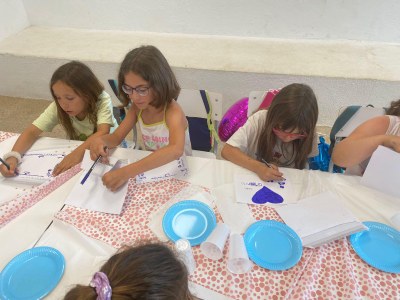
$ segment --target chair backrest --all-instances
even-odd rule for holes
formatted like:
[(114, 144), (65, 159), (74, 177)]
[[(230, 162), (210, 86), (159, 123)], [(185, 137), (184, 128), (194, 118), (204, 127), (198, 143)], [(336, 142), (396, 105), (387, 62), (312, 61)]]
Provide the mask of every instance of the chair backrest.
[(182, 89), (178, 98), (177, 101), (182, 108), (188, 120), (189, 126), (189, 133), (191, 138), (192, 148), (193, 150), (197, 150), (216, 153), (219, 141), (217, 130), (222, 117), (222, 104), (223, 106), (222, 94), (211, 92), (204, 90)]
[[(385, 114), (385, 108), (376, 108), (371, 105), (364, 106), (356, 105), (352, 106), (348, 106), (340, 109), (338, 116), (333, 125), (330, 134), (330, 138), (329, 155), (332, 155), (333, 150), (336, 144), (347, 137), (360, 125), (366, 121), (374, 117), (380, 116)], [(343, 173), (346, 169), (341, 167), (334, 165), (331, 160), (329, 167), (329, 171), (336, 173)]]
[(332, 127), (330, 135), (330, 146), (329, 153), (332, 154), (335, 143), (347, 137), (360, 125), (371, 118), (385, 114), (384, 108), (376, 108), (371, 105), (365, 106), (353, 105), (355, 106), (348, 106), (340, 110), (339, 109), (339, 114)]
[(255, 112), (260, 109), (265, 109), (269, 107), (274, 97), (279, 91), (279, 89), (269, 89), (271, 90), (261, 91), (251, 91), (249, 95), (248, 106), (247, 117), (249, 117)]

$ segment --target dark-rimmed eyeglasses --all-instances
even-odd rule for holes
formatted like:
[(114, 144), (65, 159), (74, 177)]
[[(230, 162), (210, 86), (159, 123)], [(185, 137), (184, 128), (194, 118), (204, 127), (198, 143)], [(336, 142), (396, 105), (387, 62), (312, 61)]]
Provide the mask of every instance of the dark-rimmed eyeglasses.
[(140, 96), (147, 96), (149, 92), (150, 87), (142, 86), (137, 87), (135, 88), (130, 86), (126, 84), (123, 84), (122, 87), (123, 92), (128, 95), (132, 95), (134, 91), (135, 92)]
[(285, 138), (285, 137), (293, 139), (303, 139), (307, 137), (307, 134), (297, 133), (286, 132), (281, 130), (277, 128), (274, 128), (272, 129), (275, 135), (281, 138)]

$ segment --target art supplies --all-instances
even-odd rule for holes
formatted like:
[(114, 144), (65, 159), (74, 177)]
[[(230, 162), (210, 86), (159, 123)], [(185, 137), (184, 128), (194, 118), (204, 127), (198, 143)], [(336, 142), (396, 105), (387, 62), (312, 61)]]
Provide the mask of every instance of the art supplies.
[(100, 161), (101, 157), (100, 155), (94, 162), (88, 171), (83, 178), (81, 182), (82, 186), (83, 185), (91, 173), (98, 162)]
[(251, 204), (264, 204), (271, 205), (277, 204), (288, 203), (292, 202), (296, 200), (295, 196), (292, 192), (292, 188), (289, 180), (277, 181), (272, 181), (265, 182), (260, 179), (254, 174), (235, 174), (234, 180), (236, 199), (237, 202)]
[(352, 213), (342, 204), (337, 195), (331, 192), (324, 192), (317, 195), (303, 199), (296, 203), (278, 207), (275, 209), (286, 224), (292, 228), (301, 238), (304, 246), (313, 248), (329, 242), (349, 235), (356, 232), (367, 229), (366, 227), (354, 217)]
[(0, 157), (0, 162), (5, 165), (8, 170), (10, 170), (10, 165), (5, 161), (1, 158)]

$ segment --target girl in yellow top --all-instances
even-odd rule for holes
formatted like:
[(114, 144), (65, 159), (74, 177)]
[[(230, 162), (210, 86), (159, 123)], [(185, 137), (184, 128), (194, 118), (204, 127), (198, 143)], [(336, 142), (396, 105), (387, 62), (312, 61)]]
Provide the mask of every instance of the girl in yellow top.
[(4, 177), (8, 177), (15, 176), (17, 164), (21, 161), (21, 155), (27, 151), (39, 137), (43, 131), (51, 132), (57, 124), (61, 124), (67, 134), (68, 138), (76, 140), (82, 140), (85, 142), (64, 158), (53, 170), (53, 176), (57, 175), (65, 171), (75, 165), (81, 162), (85, 149), (88, 149), (92, 140), (96, 137), (109, 133), (111, 128), (115, 128), (118, 126), (112, 112), (112, 104), (110, 96), (104, 90), (104, 88), (92, 71), (83, 63), (76, 61), (72, 61), (63, 65), (56, 70), (53, 75), (50, 82), (50, 88), (54, 101), (47, 108), (32, 124), (28, 126), (18, 138), (11, 151), (4, 156), (4, 160), (9, 164), (9, 169), (4, 165), (0, 165), (0, 171)]

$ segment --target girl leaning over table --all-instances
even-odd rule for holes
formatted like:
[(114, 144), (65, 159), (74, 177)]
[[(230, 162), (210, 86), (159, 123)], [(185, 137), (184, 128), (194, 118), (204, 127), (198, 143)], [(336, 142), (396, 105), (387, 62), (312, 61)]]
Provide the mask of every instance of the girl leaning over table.
[(386, 115), (373, 118), (366, 121), (360, 125), (346, 138), (334, 147), (332, 155), (332, 160), (334, 164), (346, 168), (346, 174), (357, 175), (363, 175), (364, 172), (369, 162), (370, 157), (380, 144), (381, 145), (392, 149), (395, 151), (400, 153), (400, 100), (392, 102), (390, 106), (386, 111)]
[(306, 167), (308, 158), (318, 155), (318, 137), (315, 129), (318, 116), (318, 109), (317, 100), (313, 91), (308, 85), (295, 83), (282, 88), (274, 98), (268, 110), (261, 110), (252, 115), (243, 126), (236, 131), (225, 144), (221, 152), (222, 157), (257, 174), (263, 181), (274, 180), (283, 180), (283, 174), (278, 167), (302, 169)]
[(78, 61), (72, 61), (59, 67), (52, 76), (50, 83), (50, 90), (54, 100), (38, 118), (22, 132), (13, 146), (12, 151), (4, 155), (4, 160), (8, 165), (8, 169), (4, 164), (0, 165), (0, 171), (3, 176), (8, 177), (15, 176), (17, 172), (16, 167), (21, 160), (21, 156), (33, 145), (43, 131), (50, 132), (57, 124), (61, 124), (66, 132), (69, 139), (85, 141), (62, 160), (53, 170), (53, 176), (57, 175), (67, 170), (82, 161), (84, 155), (85, 149), (89, 149), (90, 143), (97, 137), (109, 133), (111, 129), (115, 129), (118, 125), (113, 115), (113, 110), (110, 96), (105, 92), (103, 86), (88, 66)]
[(141, 136), (144, 143), (144, 150), (153, 151), (150, 155), (127, 166), (105, 173), (102, 179), (105, 186), (110, 190), (115, 191), (131, 178), (139, 174), (163, 165), (179, 158), (184, 154), (191, 155), (191, 147), (187, 120), (180, 106), (176, 101), (180, 91), (179, 85), (171, 68), (162, 53), (155, 46), (142, 46), (129, 52), (125, 57), (119, 70), (118, 83), (119, 92), (126, 106), (130, 101), (131, 105), (123, 121), (114, 133), (99, 137), (90, 147), (92, 160), (97, 159), (100, 155), (106, 159), (108, 153), (107, 149), (118, 146), (137, 123), (138, 132)]

